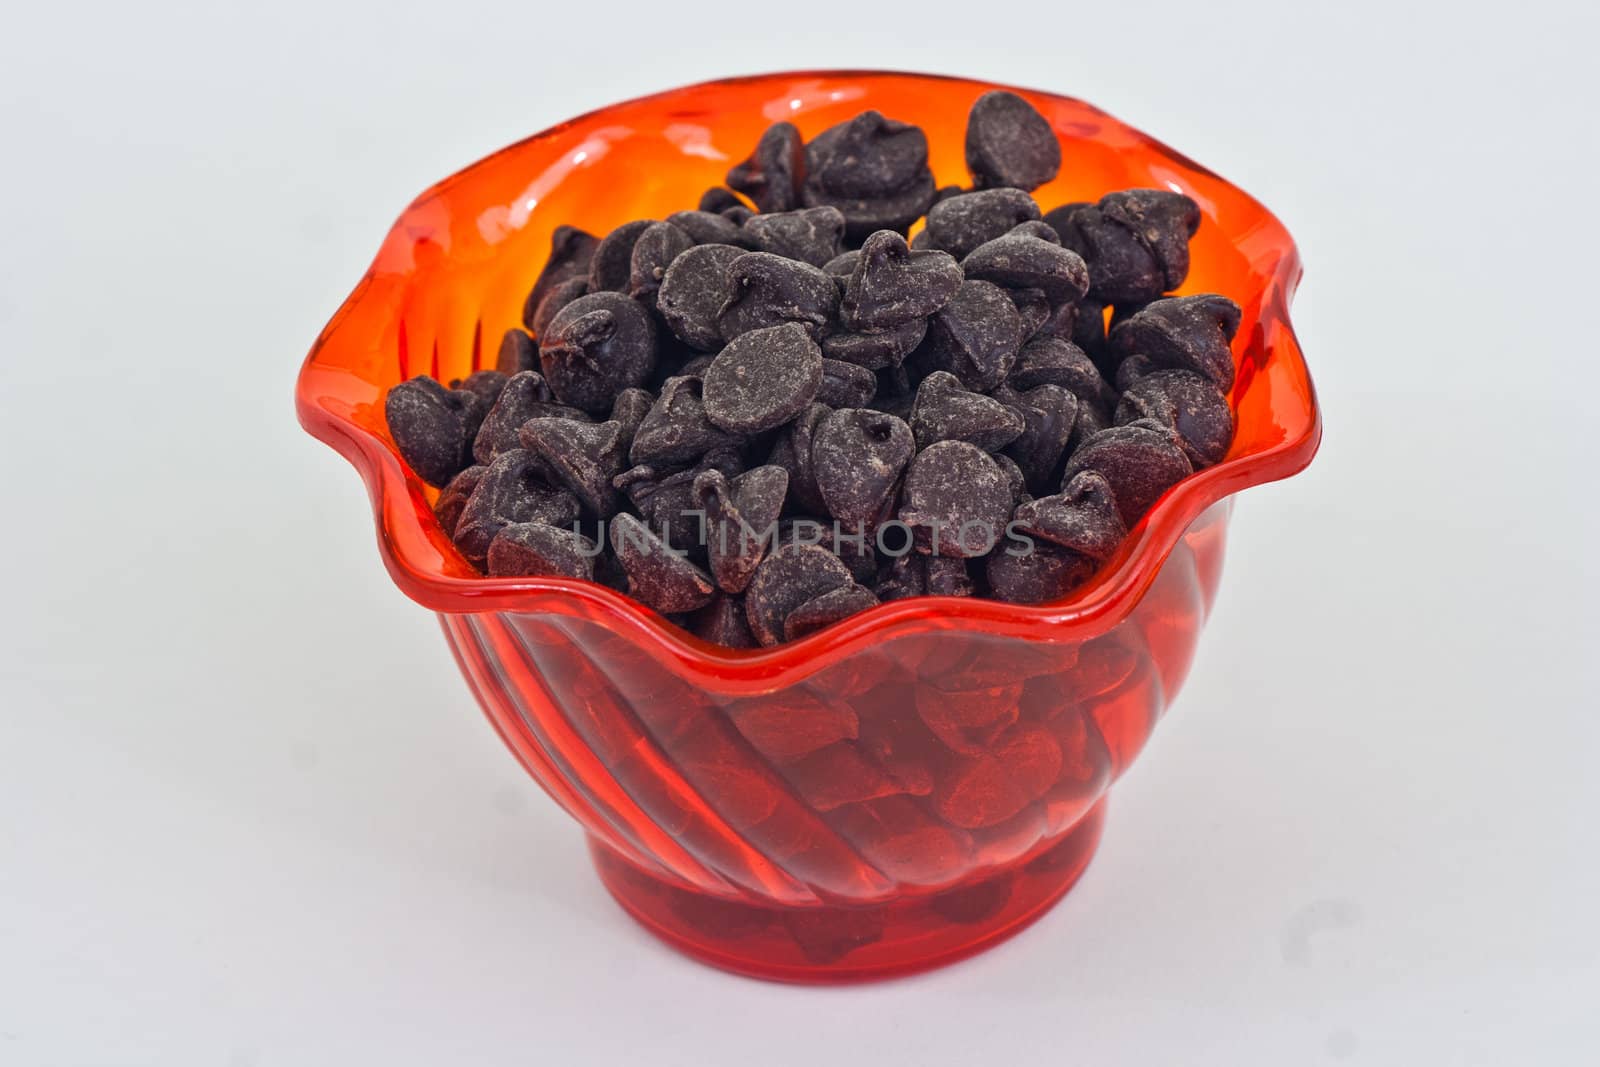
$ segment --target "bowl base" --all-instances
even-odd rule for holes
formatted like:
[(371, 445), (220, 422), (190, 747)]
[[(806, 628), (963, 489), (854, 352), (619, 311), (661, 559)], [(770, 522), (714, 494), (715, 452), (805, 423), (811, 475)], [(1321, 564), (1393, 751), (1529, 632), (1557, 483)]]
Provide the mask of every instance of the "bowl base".
[(1085, 870), (1099, 842), (1104, 816), (1103, 799), (1061, 838), (1008, 868), (948, 889), (866, 907), (764, 907), (703, 895), (659, 879), (591, 837), (591, 854), (602, 882), (625, 911), (652, 933), (696, 960), (747, 976), (800, 983), (834, 983), (870, 980), (907, 974), (954, 962), (1001, 942), (1039, 918), (1067, 892)]

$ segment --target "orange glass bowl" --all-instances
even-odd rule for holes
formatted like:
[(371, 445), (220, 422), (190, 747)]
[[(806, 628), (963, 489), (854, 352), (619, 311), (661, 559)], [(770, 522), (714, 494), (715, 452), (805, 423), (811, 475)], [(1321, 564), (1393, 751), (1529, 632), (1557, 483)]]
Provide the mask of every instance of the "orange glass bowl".
[(1219, 579), (1231, 493), (1305, 468), (1321, 438), (1313, 388), (1287, 313), (1301, 269), (1290, 235), (1258, 202), (1209, 171), (1084, 102), (1018, 89), (1052, 124), (1064, 146), (1061, 176), (1034, 194), (1046, 208), (1128, 187), (1174, 188), (1197, 200), (1204, 214), (1184, 292), (1219, 291), (1241, 303), (1244, 318), (1235, 343), (1237, 435), (1227, 458), (1168, 491), (1089, 584), (1060, 603), (1028, 607), (982, 599), (923, 597), (880, 605), (790, 645), (750, 652), (710, 646), (609, 587), (563, 578), (483, 578), (459, 556), (433, 517), (430, 490), (402, 462), (384, 426), (385, 390), (418, 373), (447, 381), (489, 364), (544, 262), (555, 225), (568, 222), (600, 234), (625, 221), (691, 207), (778, 119), (794, 122), (806, 138), (869, 107), (924, 127), (939, 184), (965, 183), (964, 121), (972, 101), (992, 84), (926, 75), (846, 71), (773, 74), (701, 84), (611, 106), (537, 134), (446, 179), (422, 195), (392, 227), (371, 268), (317, 340), (297, 381), (299, 420), (359, 469), (373, 502), (383, 560), (405, 594), (438, 613), (464, 676), (501, 737), (530, 773), (585, 829), (601, 879), (624, 908), (648, 929), (696, 958), (743, 973), (799, 981), (849, 980), (906, 972), (948, 962), (1001, 940), (1042, 915), (1082, 873), (1098, 842), (1107, 787), (1132, 761), (1182, 684)]

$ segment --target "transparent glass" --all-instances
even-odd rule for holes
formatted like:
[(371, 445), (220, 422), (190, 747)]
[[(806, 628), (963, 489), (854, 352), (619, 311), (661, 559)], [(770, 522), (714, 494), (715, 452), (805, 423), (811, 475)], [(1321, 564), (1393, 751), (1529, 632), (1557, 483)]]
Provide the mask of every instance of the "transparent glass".
[(382, 559), (405, 594), (438, 613), (463, 673), (496, 730), (534, 778), (587, 832), (600, 878), (626, 911), (691, 956), (743, 973), (797, 981), (837, 981), (902, 973), (957, 959), (1002, 939), (1044, 913), (1083, 871), (1098, 841), (1108, 786), (1137, 754), (1180, 688), (1218, 584), (1232, 493), (1306, 467), (1321, 437), (1313, 388), (1287, 313), (1301, 267), (1290, 235), (1263, 206), (1213, 173), (1081, 101), (1018, 88), (1050, 121), (1064, 144), (1062, 176), (1035, 193), (1045, 208), (1127, 187), (1170, 187), (1193, 197), (1205, 212), (1184, 291), (1220, 291), (1241, 303), (1244, 318), (1235, 343), (1237, 435), (1227, 459), (1169, 490), (1090, 583), (1062, 602), (1027, 607), (980, 599), (920, 598), (880, 605), (795, 643), (756, 652), (711, 647), (605, 586), (557, 578), (484, 578), (460, 558), (431, 515), (432, 490), (407, 472), (385, 430), (382, 401), (388, 386), (422, 372), (444, 380), (492, 363), (499, 335), (514, 323), (560, 222), (599, 231), (691, 206), (779, 118), (795, 122), (807, 137), (868, 107), (925, 127), (939, 184), (964, 183), (964, 115), (988, 83), (895, 72), (796, 72), (705, 83), (611, 106), (556, 126), (457, 173), (426, 192), (394, 224), (370, 269), (315, 343), (297, 382), (299, 420), (358, 468), (373, 502)]

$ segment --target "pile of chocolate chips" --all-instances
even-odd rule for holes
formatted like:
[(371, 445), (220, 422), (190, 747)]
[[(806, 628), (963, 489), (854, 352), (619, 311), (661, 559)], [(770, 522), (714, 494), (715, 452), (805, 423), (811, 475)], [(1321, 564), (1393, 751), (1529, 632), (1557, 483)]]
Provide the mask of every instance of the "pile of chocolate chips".
[(935, 188), (924, 131), (869, 110), (804, 142), (794, 125), (779, 122), (695, 209), (624, 224), (603, 237), (562, 226), (524, 308), (524, 326), (503, 336), (497, 367), (446, 386), (422, 376), (393, 387), (385, 407), (393, 440), (416, 474), (441, 490), (435, 512), (465, 559), (490, 575), (554, 575), (595, 580), (622, 590), (711, 642), (743, 648), (789, 641), (882, 601), (928, 594), (1038, 603), (1060, 598), (1084, 582), (1165, 489), (1227, 453), (1235, 427), (1227, 400), (1240, 308), (1222, 295), (1165, 296), (1184, 282), (1200, 213), (1194, 200), (1168, 190), (1132, 189), (1042, 212), (1029, 191), (1057, 176), (1061, 148), (1045, 119), (1018, 95), (996, 90), (974, 102), (964, 145), (973, 188)]

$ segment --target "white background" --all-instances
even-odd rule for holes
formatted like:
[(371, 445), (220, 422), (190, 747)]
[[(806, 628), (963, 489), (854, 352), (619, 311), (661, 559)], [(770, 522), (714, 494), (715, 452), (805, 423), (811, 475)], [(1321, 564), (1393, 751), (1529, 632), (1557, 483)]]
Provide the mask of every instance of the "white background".
[[(0, 324), (4, 493), (0, 672), (0, 1065), (868, 1064), (1592, 1064), (1600, 1057), (1594, 1003), (1600, 985), (1596, 437), (1594, 15), (1581, 4), (976, 4), (891, 14), (874, 5), (283, 3), (42, 4), (8, 11), (0, 38)], [(602, 103), (714, 75), (808, 66), (886, 66), (969, 74), (1084, 96), (1215, 168), (1272, 206), (1300, 241), (1308, 271), (1295, 314), (1328, 420), (1324, 450), (1308, 473), (1241, 499), (1222, 594), (1186, 693), (1115, 795), (1100, 856), (1069, 899), (1024, 936), (959, 967), (875, 987), (805, 990), (736, 979), (680, 959), (625, 920), (592, 878), (578, 833), (503, 751), (458, 679), (434, 620), (388, 583), (356, 475), (294, 424), (291, 379), (316, 332), (360, 276), (394, 215), (428, 183), (512, 140)]]

